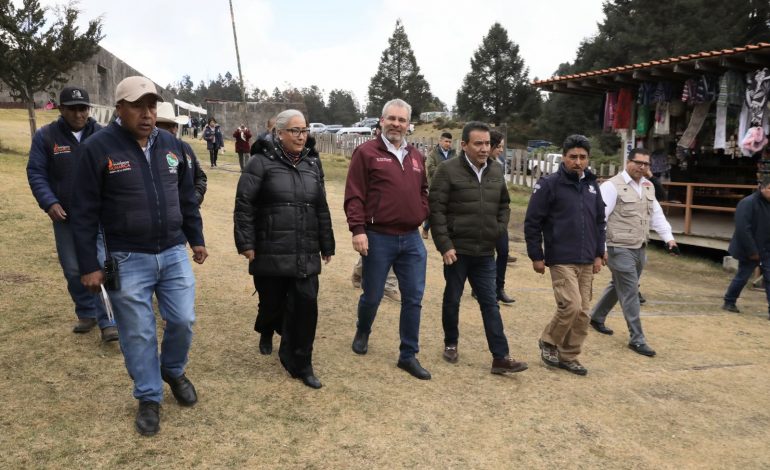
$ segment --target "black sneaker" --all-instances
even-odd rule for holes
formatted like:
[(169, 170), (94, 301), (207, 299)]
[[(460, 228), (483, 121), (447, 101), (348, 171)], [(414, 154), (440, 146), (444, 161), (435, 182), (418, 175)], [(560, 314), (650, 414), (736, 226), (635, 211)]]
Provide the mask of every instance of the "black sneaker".
[(740, 311), (736, 305), (737, 304), (731, 303), (733, 304), (725, 302), (722, 306), (721, 308), (726, 311), (734, 313), (740, 313)]
[(160, 430), (159, 421), (159, 403), (147, 400), (141, 400), (139, 405), (135, 420), (135, 424), (137, 432), (144, 436), (154, 436)]
[(198, 400), (195, 388), (191, 382), (184, 373), (180, 376), (175, 378), (170, 377), (161, 369), (161, 377), (170, 387), (173, 395), (179, 404), (183, 406), (193, 406)]

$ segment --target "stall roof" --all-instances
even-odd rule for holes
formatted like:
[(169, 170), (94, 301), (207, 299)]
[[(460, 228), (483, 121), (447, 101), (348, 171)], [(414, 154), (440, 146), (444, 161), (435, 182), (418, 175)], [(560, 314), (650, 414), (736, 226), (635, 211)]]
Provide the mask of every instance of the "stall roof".
[(207, 113), (206, 109), (203, 108), (177, 99), (174, 99), (174, 103), (181, 108), (194, 112), (205, 114)]
[(706, 74), (721, 74), (728, 70), (751, 71), (765, 67), (770, 67), (770, 43), (759, 43), (735, 48), (703, 52), (662, 59), (652, 60), (640, 63), (563, 76), (556, 76), (549, 79), (532, 81), (532, 85), (547, 91), (584, 95), (598, 95), (624, 87), (635, 86), (645, 82), (658, 81), (676, 81), (683, 82), (695, 75)]

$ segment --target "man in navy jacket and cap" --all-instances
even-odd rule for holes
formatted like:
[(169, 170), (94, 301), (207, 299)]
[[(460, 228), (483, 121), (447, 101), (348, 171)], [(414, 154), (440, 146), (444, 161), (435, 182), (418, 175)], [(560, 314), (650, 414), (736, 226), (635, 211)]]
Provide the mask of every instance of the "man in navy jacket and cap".
[[(179, 405), (192, 406), (198, 401), (195, 389), (184, 373), (192, 338), (195, 280), (185, 247), (188, 242), (192, 248), (194, 262), (203, 263), (207, 256), (202, 230), (202, 223), (193, 187), (192, 165), (175, 137), (156, 128), (157, 103), (163, 99), (156, 91), (154, 83), (145, 77), (133, 76), (118, 83), (115, 96), (117, 120), (92, 138), (84, 148), (75, 179), (73, 227), (82, 283), (94, 293), (110, 285), (109, 294), (120, 334), (120, 343), (127, 369), (134, 382), (134, 396), (139, 402), (135, 428), (141, 435), (155, 435), (159, 429), (159, 405), (163, 397), (163, 381), (168, 383)], [(119, 279), (119, 287), (106, 280), (95, 251), (95, 240), (99, 225), (103, 227), (108, 259), (117, 267), (111, 277)], [(161, 317), (166, 322), (159, 358), (152, 295), (156, 296)]]
[[(78, 320), (73, 329), (74, 333), (88, 333), (98, 324), (104, 342), (117, 341), (118, 333), (113, 321), (108, 318), (104, 305), (98, 296), (88, 291), (81, 283), (75, 251), (71, 220), (71, 194), (80, 145), (101, 127), (94, 119), (89, 117), (90, 105), (88, 93), (83, 87), (65, 87), (60, 94), (60, 117), (55, 121), (39, 129), (35, 134), (32, 141), (27, 168), (28, 181), (40, 208), (45, 211), (52, 221), (58, 257), (66, 280), (69, 293), (75, 305), (75, 312)], [(102, 242), (99, 234), (95, 248), (100, 259), (104, 259)]]

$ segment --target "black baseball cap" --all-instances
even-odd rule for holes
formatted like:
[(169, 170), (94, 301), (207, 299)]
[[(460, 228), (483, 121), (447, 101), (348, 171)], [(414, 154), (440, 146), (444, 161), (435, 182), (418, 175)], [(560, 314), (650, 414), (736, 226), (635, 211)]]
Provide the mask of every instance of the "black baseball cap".
[(66, 106), (83, 105), (90, 106), (88, 91), (80, 87), (66, 87), (60, 92), (59, 104)]

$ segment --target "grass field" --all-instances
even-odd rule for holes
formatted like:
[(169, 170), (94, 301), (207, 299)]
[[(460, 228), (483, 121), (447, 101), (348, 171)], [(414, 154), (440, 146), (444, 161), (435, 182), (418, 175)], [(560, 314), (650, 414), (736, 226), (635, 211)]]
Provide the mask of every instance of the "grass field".
[[(23, 112), (0, 110), (0, 140), (4, 149), (0, 155), (0, 462), (0, 468), (504, 468), (769, 468), (770, 391), (770, 324), (763, 292), (746, 291), (739, 303), (744, 314), (727, 314), (720, 310), (721, 296), (731, 277), (712, 262), (684, 257), (674, 259), (652, 248), (641, 286), (649, 302), (642, 308), (646, 335), (659, 356), (649, 359), (628, 351), (625, 322), (616, 310), (607, 321), (617, 333), (611, 337), (590, 333), (580, 360), (590, 371), (586, 378), (543, 367), (538, 358), (537, 337), (555, 310), (549, 277), (535, 274), (523, 253), (521, 222), (527, 192), (517, 190), (511, 229), (513, 253), (520, 258), (507, 273), (507, 291), (518, 301), (501, 309), (513, 357), (530, 362), (530, 370), (510, 377), (493, 376), (477, 305), (466, 291), (461, 308), (460, 362), (452, 365), (442, 361), (441, 299), (443, 280), (439, 254), (429, 242), (427, 285), (423, 306), (420, 361), (433, 373), (432, 381), (417, 381), (395, 367), (398, 350), (398, 304), (383, 300), (366, 357), (351, 352), (358, 292), (350, 286), (350, 271), (358, 256), (352, 249), (342, 209), (346, 160), (323, 155), (338, 253), (320, 276), (320, 311), (314, 362), (324, 388), (317, 392), (288, 377), (274, 356), (260, 356), (253, 324), (257, 302), (245, 260), (237, 255), (232, 238), (232, 208), (238, 175), (236, 158), (229, 146), (218, 169), (209, 171), (209, 189), (202, 210), (209, 257), (203, 266), (194, 265), (197, 281), (195, 336), (187, 374), (199, 390), (200, 402), (190, 410), (177, 405), (167, 390), (161, 413), (161, 432), (155, 438), (142, 438), (132, 428), (136, 405), (131, 396), (131, 385), (117, 344), (100, 345), (98, 332), (80, 336), (70, 332), (75, 317), (56, 256), (49, 219), (35, 204), (26, 181), (27, 122)], [(608, 272), (604, 269), (594, 281), (595, 296), (608, 283)], [(193, 144), (203, 163), (208, 160), (199, 141)], [(39, 114), (39, 123), (49, 122), (55, 114)]]

